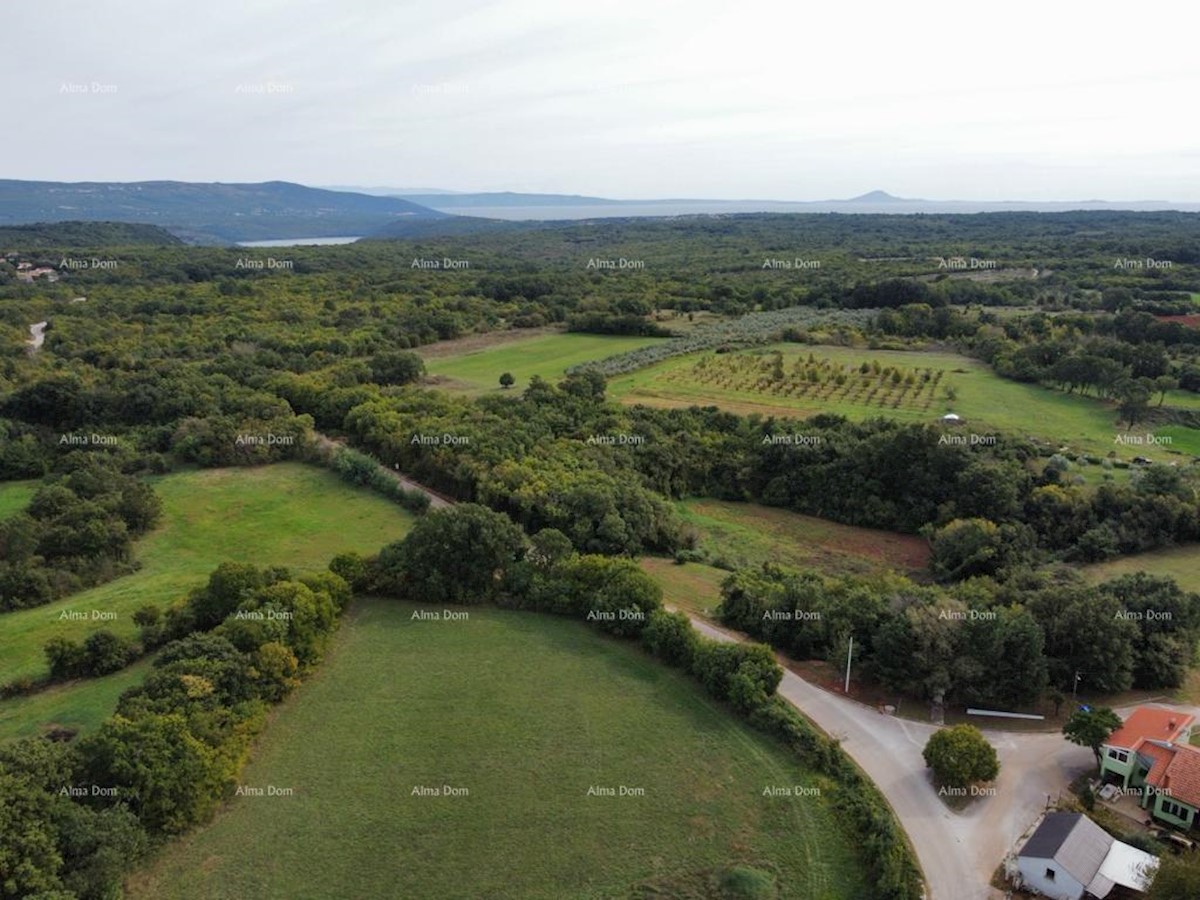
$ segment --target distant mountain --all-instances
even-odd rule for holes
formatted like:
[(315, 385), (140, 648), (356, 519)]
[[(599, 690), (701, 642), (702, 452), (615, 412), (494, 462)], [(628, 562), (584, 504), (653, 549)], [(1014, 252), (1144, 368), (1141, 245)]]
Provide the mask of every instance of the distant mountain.
[(871, 203), (875, 204), (892, 203), (906, 203), (923, 202), (925, 201), (912, 200), (896, 197), (882, 190), (875, 190), (852, 198), (846, 201), (848, 203)]
[(159, 226), (119, 222), (87, 222), (72, 221), (12, 226), (0, 226), (0, 251), (58, 247), (84, 249), (141, 245), (167, 246), (183, 244), (182, 240)]
[(200, 243), (224, 243), (249, 240), (365, 235), (399, 219), (442, 219), (446, 214), (402, 199), (324, 190), (282, 181), (243, 184), (160, 181), (124, 183), (90, 182), (73, 183), (0, 180), (0, 226), (65, 221), (133, 222), (157, 225), (188, 241)]

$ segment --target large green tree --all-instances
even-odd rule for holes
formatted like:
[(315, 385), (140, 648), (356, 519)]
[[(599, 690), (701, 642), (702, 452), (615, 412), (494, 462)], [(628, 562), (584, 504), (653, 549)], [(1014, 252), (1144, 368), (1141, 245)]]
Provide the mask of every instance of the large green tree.
[(1082, 709), (1075, 710), (1063, 727), (1063, 735), (1071, 742), (1089, 748), (1093, 751), (1098, 769), (1101, 762), (1100, 748), (1115, 730), (1121, 727), (1122, 721), (1114, 711), (1105, 707)]
[(504, 576), (524, 555), (526, 543), (524, 534), (508, 517), (480, 505), (467, 503), (432, 512), (419, 519), (408, 537), (381, 550), (378, 562), (382, 583), (392, 591), (402, 590), (412, 600), (429, 603), (481, 603), (494, 599)]
[(964, 788), (979, 782), (993, 781), (998, 775), (1000, 766), (996, 752), (977, 727), (965, 724), (942, 729), (932, 734), (923, 751), (923, 757), (938, 783), (950, 787)]

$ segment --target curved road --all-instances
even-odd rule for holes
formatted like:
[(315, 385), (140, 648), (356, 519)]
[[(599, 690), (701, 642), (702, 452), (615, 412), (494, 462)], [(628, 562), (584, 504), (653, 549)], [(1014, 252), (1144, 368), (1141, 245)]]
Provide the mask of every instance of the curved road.
[[(914, 846), (926, 878), (931, 900), (988, 900), (1005, 896), (988, 885), (992, 875), (1005, 856), (1046, 807), (1048, 795), (1056, 800), (1075, 776), (1094, 767), (1092, 751), (1069, 743), (1058, 733), (1025, 733), (984, 731), (1000, 757), (1001, 771), (993, 794), (974, 799), (963, 813), (954, 812), (941, 800), (927, 775), (921, 750), (937, 727), (881, 714), (872, 708), (811, 685), (786, 668), (777, 692), (833, 737), (838, 738), (846, 752), (862, 767), (884, 794)], [(745, 639), (689, 614), (696, 629), (709, 636), (726, 642)]]
[[(938, 795), (926, 772), (921, 750), (937, 726), (880, 714), (873, 708), (816, 687), (792, 672), (784, 663), (784, 674), (777, 692), (822, 729), (840, 741), (843, 748), (868, 775), (885, 796), (912, 843), (925, 874), (929, 900), (995, 900), (1005, 895), (989, 886), (993, 873), (1051, 800), (1056, 800), (1074, 778), (1094, 767), (1092, 751), (1069, 743), (1058, 733), (983, 731), (997, 751), (1002, 769), (991, 794), (973, 799), (962, 813), (951, 810)], [(722, 641), (745, 641), (745, 636), (726, 631), (688, 613), (698, 632)], [(407, 487), (427, 493), (437, 508), (454, 502), (391, 470), (386, 470)], [(320, 434), (317, 441), (326, 444), (340, 443)]]

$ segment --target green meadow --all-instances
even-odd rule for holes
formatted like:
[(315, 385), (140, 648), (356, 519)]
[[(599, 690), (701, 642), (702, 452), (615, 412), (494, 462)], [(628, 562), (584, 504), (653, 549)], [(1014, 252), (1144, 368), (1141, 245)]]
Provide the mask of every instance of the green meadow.
[(663, 601), (666, 606), (714, 619), (721, 600), (721, 585), (731, 572), (702, 563), (690, 562), (678, 565), (674, 560), (660, 557), (644, 557), (639, 562), (641, 568), (657, 581), (663, 592)]
[(517, 379), (512, 391), (522, 391), (534, 375), (556, 382), (570, 367), (642, 347), (664, 338), (611, 336), (576, 333), (551, 333), (525, 339), (507, 341), (466, 351), (460, 354), (448, 353), (426, 357), (427, 372), (440, 387), (476, 394), (492, 391), (501, 391), (498, 380), (502, 373), (509, 372)]
[(1173, 578), (1183, 589), (1190, 591), (1200, 591), (1200, 545), (1191, 544), (1124, 557), (1084, 567), (1083, 571), (1088, 580), (1096, 583), (1140, 571), (1156, 576)]
[[(414, 518), (397, 505), (365, 489), (349, 486), (328, 471), (294, 462), (262, 467), (201, 470), (170, 474), (152, 480), (164, 506), (161, 523), (135, 546), (135, 556), (142, 566), (137, 572), (44, 606), (0, 614), (0, 684), (22, 676), (39, 676), (46, 671), (42, 648), (50, 637), (59, 635), (79, 640), (100, 627), (131, 637), (136, 631), (130, 616), (143, 604), (167, 605), (206, 579), (210, 571), (223, 561), (287, 566), (299, 571), (323, 569), (334, 555), (344, 551), (371, 553), (406, 534)], [(71, 620), (71, 613), (85, 616), (86, 620)]]
[(80, 680), (57, 685), (30, 695), (11, 698), (0, 701), (0, 742), (41, 735), (54, 728), (64, 728), (79, 732), (95, 728), (114, 712), (120, 693), (140, 683), (147, 673), (151, 662), (144, 660), (115, 673), (101, 678)]
[[(1155, 433), (1173, 438), (1169, 446), (1116, 446), (1118, 432), (1146, 433), (1146, 426), (1117, 426), (1115, 407), (1099, 400), (999, 378), (984, 363), (952, 353), (782, 344), (727, 354), (696, 354), (675, 358), (611, 380), (608, 394), (625, 402), (661, 406), (716, 405), (737, 413), (805, 417), (824, 412), (859, 420), (880, 416), (907, 421), (935, 421), (950, 411), (964, 417), (963, 429), (978, 433), (991, 429), (1026, 435), (1100, 456), (1115, 450), (1125, 459), (1139, 454), (1164, 461), (1178, 458), (1167, 450), (1200, 454), (1200, 433), (1188, 428), (1154, 428)], [(796, 384), (790, 375), (777, 388), (761, 371), (770, 352), (780, 351), (786, 372), (812, 356), (835, 370), (856, 371), (865, 361), (919, 373), (926, 369), (940, 374), (935, 389), (909, 390), (902, 398), (900, 387), (882, 383), (871, 397), (874, 382), (857, 391), (853, 374), (845, 389), (828, 384), (819, 387)]]
[(763, 796), (773, 786), (833, 789), (797, 764), (781, 746), (757, 734), (712, 701), (690, 679), (648, 657), (637, 645), (602, 636), (578, 621), (478, 607), (456, 621), (413, 621), (414, 604), (373, 598), (353, 608), (321, 670), (275, 713), (242, 776), (243, 795), (233, 797), (212, 823), (169, 845), (128, 881), (128, 896), (137, 900), (240, 900), (251, 897), (339, 898), (602, 898), (711, 896), (711, 884), (733, 865), (750, 866), (774, 878), (779, 896), (833, 900), (867, 897), (853, 841), (821, 796)]
[(757, 568), (768, 562), (799, 568), (814, 568), (830, 575), (867, 575), (891, 572), (920, 573), (928, 563), (929, 549), (924, 538), (892, 532), (846, 525), (761, 504), (703, 499), (694, 499), (675, 503), (680, 519), (697, 534), (697, 549), (706, 553), (709, 559), (733, 568)]
[(28, 481), (0, 482), (0, 521), (22, 510), (28, 505), (40, 482), (31, 480)]

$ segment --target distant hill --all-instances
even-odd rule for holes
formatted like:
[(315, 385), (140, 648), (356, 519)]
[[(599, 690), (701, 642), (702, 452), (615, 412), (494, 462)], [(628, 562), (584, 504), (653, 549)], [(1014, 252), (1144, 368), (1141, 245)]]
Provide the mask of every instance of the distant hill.
[(1064, 212), (1081, 210), (1178, 211), (1200, 211), (1200, 204), (1163, 201), (1004, 201), (930, 200), (899, 197), (882, 190), (874, 190), (849, 199), (802, 201), (739, 199), (665, 198), (624, 200), (578, 195), (503, 192), (487, 193), (404, 193), (403, 199), (457, 215), (510, 220), (583, 220), (614, 217), (666, 217), (694, 215), (723, 215), (753, 213), (964, 214), (987, 212)]
[(68, 183), (0, 180), (0, 226), (67, 221), (133, 222), (157, 225), (193, 243), (224, 243), (249, 240), (365, 235), (399, 219), (442, 219), (446, 214), (400, 199), (317, 189), (282, 181), (243, 184), (164, 181), (121, 183), (93, 182)]
[(182, 240), (159, 226), (120, 222), (90, 222), (70, 221), (11, 226), (0, 226), (0, 252), (11, 249), (26, 249), (52, 247), (94, 248), (112, 246), (153, 245), (158, 246), (182, 245)]
[(488, 207), (494, 208), (599, 205), (609, 205), (618, 206), (631, 201), (625, 201), (579, 195), (504, 192), (468, 193), (437, 192), (425, 194), (401, 194), (402, 198), (418, 204), (448, 210), (454, 209)]
[(875, 204), (888, 203), (917, 203), (923, 201), (900, 198), (881, 190), (875, 190), (852, 198), (845, 202), (852, 203), (871, 203)]

